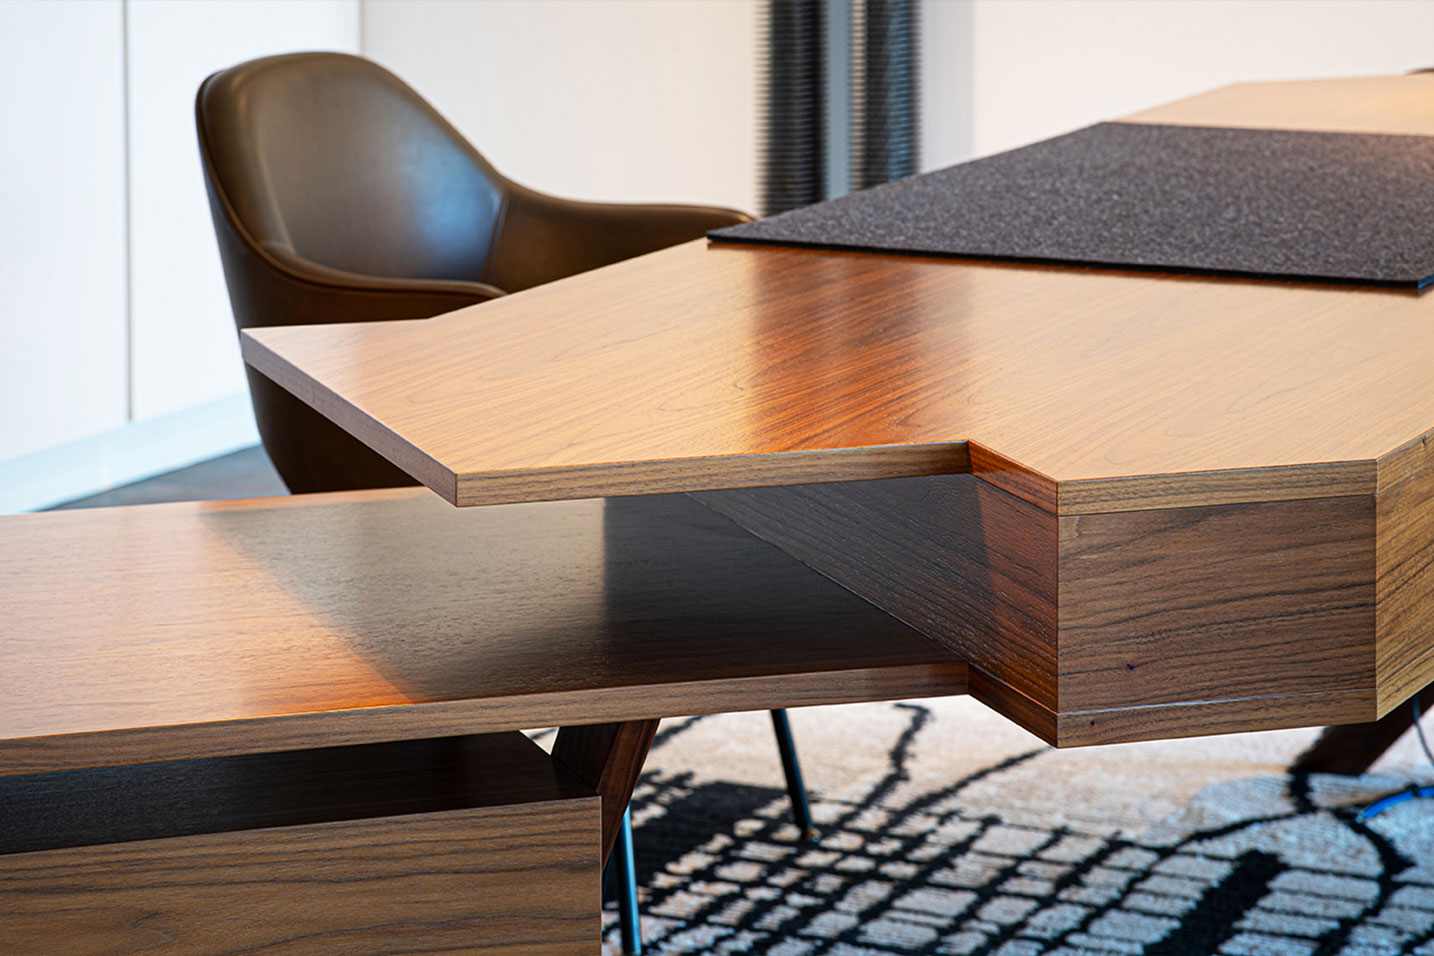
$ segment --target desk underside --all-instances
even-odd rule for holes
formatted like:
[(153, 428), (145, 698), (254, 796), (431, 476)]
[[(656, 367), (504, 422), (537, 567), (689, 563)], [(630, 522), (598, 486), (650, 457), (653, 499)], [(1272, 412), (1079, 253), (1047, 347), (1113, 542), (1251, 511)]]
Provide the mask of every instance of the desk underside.
[(683, 496), (518, 505), (458, 512), (419, 488), (210, 503), (188, 503), (14, 516), (0, 520), (0, 630), (0, 775), (141, 762), (719, 712), (965, 693), (967, 665), (950, 651)]

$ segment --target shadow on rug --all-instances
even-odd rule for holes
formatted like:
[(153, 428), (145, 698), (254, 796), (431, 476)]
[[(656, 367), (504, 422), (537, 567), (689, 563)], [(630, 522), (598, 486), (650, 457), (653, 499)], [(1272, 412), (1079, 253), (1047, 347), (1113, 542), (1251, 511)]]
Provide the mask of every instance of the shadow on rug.
[[(1430, 776), (1401, 749), (1385, 761), (1407, 757), (1411, 765), (1359, 778), (1289, 776), (1279, 770), (1311, 739), (1308, 730), (1055, 752), (966, 699), (793, 711), (821, 835), (816, 844), (797, 844), (765, 715), (733, 715), (664, 723), (633, 804), (644, 939), (650, 953), (882, 956), (889, 954), (1371, 954), (1434, 953), (1434, 867), (1434, 803), (1413, 800), (1363, 824), (1355, 816), (1370, 800)], [(615, 909), (604, 916), (608, 952), (618, 952)]]

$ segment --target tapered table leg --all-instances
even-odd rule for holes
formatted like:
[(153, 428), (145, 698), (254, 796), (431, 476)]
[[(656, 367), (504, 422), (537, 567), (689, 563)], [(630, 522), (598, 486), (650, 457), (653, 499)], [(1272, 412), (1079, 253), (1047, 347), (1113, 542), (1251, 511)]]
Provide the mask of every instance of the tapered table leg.
[(605, 863), (611, 852), (634, 788), (658, 726), (658, 720), (643, 720), (560, 728), (554, 745), (553, 757), (566, 766), (600, 795), (602, 802), (602, 858)]
[(813, 841), (817, 835), (811, 815), (807, 792), (803, 778), (788, 717), (785, 710), (774, 710), (770, 712), (777, 742), (794, 821), (800, 832), (799, 839), (805, 842)]
[[(1363, 773), (1413, 725), (1413, 711), (1407, 702), (1392, 710), (1377, 722), (1328, 727), (1309, 749), (1299, 756), (1290, 767), (1291, 772), (1328, 773), (1347, 775), (1358, 775)], [(1434, 695), (1429, 694), (1430, 686), (1419, 692), (1421, 711)]]

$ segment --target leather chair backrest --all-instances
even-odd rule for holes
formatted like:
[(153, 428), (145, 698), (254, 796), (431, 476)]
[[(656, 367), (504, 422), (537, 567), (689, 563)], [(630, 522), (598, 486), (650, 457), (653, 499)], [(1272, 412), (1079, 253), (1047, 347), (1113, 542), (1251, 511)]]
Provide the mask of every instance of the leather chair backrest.
[[(743, 213), (709, 207), (586, 203), (552, 197), (507, 180), (412, 89), (380, 66), (359, 57), (333, 53), (301, 53), (256, 59), (219, 72), (205, 80), (195, 102), (202, 166), (236, 327), (427, 318), (701, 236), (705, 231), (745, 220)], [(259, 432), (270, 458), (291, 492), (300, 493), (412, 484), (407, 475), (252, 368), (246, 368)]]
[(342, 270), (378, 276), (480, 280), (492, 248), (507, 190), (506, 180), (427, 102), (394, 75), (369, 60), (336, 53), (302, 53), (258, 59), (218, 73), (201, 90), (198, 107), (214, 175), (234, 213), (255, 242), (272, 251), (289, 251), (306, 260)]

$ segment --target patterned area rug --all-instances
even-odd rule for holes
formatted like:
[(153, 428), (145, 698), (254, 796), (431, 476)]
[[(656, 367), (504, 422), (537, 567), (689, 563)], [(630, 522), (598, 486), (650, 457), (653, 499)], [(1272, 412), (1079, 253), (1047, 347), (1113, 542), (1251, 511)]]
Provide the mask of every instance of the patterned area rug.
[[(796, 710), (791, 715), (821, 834), (816, 844), (797, 843), (766, 714), (725, 715), (664, 723), (633, 804), (644, 935), (649, 953), (881, 956), (900, 954), (1348, 954), (1434, 953), (1434, 801), (1405, 802), (1362, 824), (1357, 810), (1384, 794), (1434, 778), (1410, 735), (1366, 777), (1290, 776), (1282, 770), (1314, 737), (1314, 730), (1054, 751), (974, 702), (963, 699)], [(615, 909), (606, 912), (607, 952), (618, 953)]]

